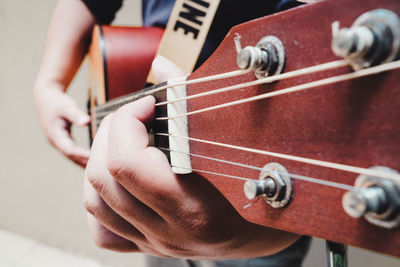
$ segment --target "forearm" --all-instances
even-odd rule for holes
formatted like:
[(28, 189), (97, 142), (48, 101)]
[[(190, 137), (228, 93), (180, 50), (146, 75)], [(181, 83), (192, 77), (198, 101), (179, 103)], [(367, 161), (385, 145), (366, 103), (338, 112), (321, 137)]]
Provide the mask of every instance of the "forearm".
[(73, 78), (83, 59), (89, 43), (91, 31), (95, 23), (95, 19), (84, 3), (79, 0), (60, 0), (54, 12), (50, 25), (47, 38), (45, 50), (41, 67), (37, 79), (35, 87), (35, 91), (47, 88), (57, 89), (65, 91)]
[(76, 72), (80, 66), (90, 40), (91, 31), (95, 23), (95, 19), (84, 3), (79, 0), (60, 0), (54, 12), (50, 25), (44, 54), (41, 67), (36, 81), (34, 94), (36, 107), (46, 136), (49, 142), (71, 160), (83, 167), (85, 166), (89, 157), (89, 151), (76, 145), (72, 139), (70, 133), (71, 125), (85, 126), (89, 123), (90, 117), (84, 112), (79, 109), (74, 100), (64, 93), (67, 89)]

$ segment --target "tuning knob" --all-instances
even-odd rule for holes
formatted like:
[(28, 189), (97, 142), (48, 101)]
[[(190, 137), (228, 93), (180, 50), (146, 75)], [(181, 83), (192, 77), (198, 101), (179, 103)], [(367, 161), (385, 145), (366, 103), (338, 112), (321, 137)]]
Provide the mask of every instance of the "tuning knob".
[(387, 206), (387, 197), (385, 191), (381, 188), (377, 186), (362, 188), (352, 191), (346, 192), (342, 199), (343, 203), (343, 207), (346, 213), (350, 216), (354, 218), (359, 218), (363, 216), (369, 212), (380, 214), (384, 212)]
[(344, 58), (349, 61), (354, 69), (361, 69), (392, 61), (397, 57), (400, 50), (400, 18), (392, 11), (384, 9), (377, 9), (365, 13), (355, 20), (353, 24), (350, 28), (345, 28), (339, 29), (339, 22), (335, 21), (332, 25), (332, 50), (336, 55)]
[(240, 69), (258, 70), (268, 66), (269, 64), (269, 56), (268, 52), (257, 47), (248, 46), (241, 50), (240, 50), (237, 56), (237, 64)]
[(265, 195), (269, 197), (271, 197), (275, 194), (276, 190), (276, 185), (273, 179), (269, 177), (268, 177), (264, 180), (257, 180), (247, 181), (244, 185), (244, 193), (246, 197), (250, 200), (252, 200), (258, 197), (258, 196)]
[(282, 208), (286, 206), (290, 201), (292, 193), (292, 188), (291, 179), (289, 174), (283, 166), (279, 163), (271, 162), (264, 166), (260, 173), (259, 180), (250, 180), (245, 182), (243, 189), (245, 195), (247, 199), (252, 200), (260, 196), (264, 199), (267, 204), (274, 208)]
[(240, 42), (241, 36), (237, 34), (234, 40), (237, 52), (237, 64), (240, 69), (249, 70), (254, 71), (256, 77), (260, 79), (265, 77), (279, 74), (282, 72), (285, 62), (285, 49), (280, 39), (275, 36), (267, 36), (263, 38), (258, 42), (256, 46), (247, 46), (242, 49)]
[[(351, 58), (361, 57), (372, 49), (372, 47), (374, 40), (374, 34), (369, 28), (365, 27), (360, 27), (344, 28), (340, 30), (335, 30), (334, 37), (332, 41), (332, 48), (335, 54), (338, 56), (346, 58), (347, 57), (353, 57)], [(338, 24), (334, 24), (333, 27), (338, 27)]]
[[(354, 218), (360, 218), (362, 217), (370, 223), (387, 229), (392, 229), (400, 227), (400, 181), (391, 179), (362, 174), (355, 180), (355, 190), (347, 192), (343, 195), (342, 204), (344, 211), (350, 216)], [(386, 167), (376, 166), (370, 168), (370, 169), (384, 173), (398, 174), (396, 171)]]

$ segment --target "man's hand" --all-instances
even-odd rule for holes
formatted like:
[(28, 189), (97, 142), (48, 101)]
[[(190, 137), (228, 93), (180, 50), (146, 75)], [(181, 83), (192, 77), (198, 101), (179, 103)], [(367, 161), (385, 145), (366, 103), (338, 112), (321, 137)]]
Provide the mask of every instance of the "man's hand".
[[(173, 173), (165, 155), (156, 148), (150, 147), (146, 127), (153, 117), (155, 100), (150, 96), (124, 106), (103, 121), (94, 141), (86, 172), (84, 201), (89, 214), (89, 225), (96, 242), (100, 247), (118, 251), (139, 251), (159, 256), (204, 259), (219, 259), (252, 257), (270, 254), (277, 252), (294, 242), (299, 237), (293, 234), (263, 227), (245, 221), (216, 189), (202, 177), (196, 174), (178, 176)], [(159, 58), (155, 61), (162, 64), (166, 70), (179, 70), (164, 58)], [(154, 70), (164, 79), (172, 73), (163, 75), (158, 70)]]
[(74, 100), (62, 91), (54, 88), (37, 88), (35, 94), (36, 105), (42, 124), (44, 131), (49, 142), (71, 160), (83, 168), (86, 166), (90, 153), (89, 151), (78, 146), (75, 143), (72, 139), (70, 133), (72, 124), (80, 126), (86, 126), (90, 121), (90, 117), (78, 108)]
[(71, 81), (82, 62), (89, 44), (92, 29), (96, 21), (91, 13), (83, 2), (79, 0), (59, 0), (53, 15), (48, 32), (47, 40), (41, 67), (38, 74), (35, 85), (35, 103), (46, 135), (51, 144), (58, 149), (70, 159), (82, 167), (85, 167), (89, 156), (89, 151), (79, 147), (74, 143), (70, 136), (70, 129), (72, 123), (80, 126), (87, 125), (90, 119), (88, 115), (79, 110), (75, 102), (68, 96), (65, 93)]
[(96, 135), (86, 173), (87, 180), (85, 186), (85, 207), (94, 216), (89, 219), (94, 238), (99, 246), (120, 251), (139, 251), (160, 256), (210, 259), (219, 258), (235, 258), (259, 256), (276, 252), (298, 239), (295, 235), (255, 225), (244, 220), (215, 188), (199, 175), (176, 176), (171, 170), (168, 160), (162, 152), (155, 148), (148, 146), (148, 135), (145, 125), (154, 116), (154, 97), (147, 97), (123, 107), (113, 115), (106, 118)]

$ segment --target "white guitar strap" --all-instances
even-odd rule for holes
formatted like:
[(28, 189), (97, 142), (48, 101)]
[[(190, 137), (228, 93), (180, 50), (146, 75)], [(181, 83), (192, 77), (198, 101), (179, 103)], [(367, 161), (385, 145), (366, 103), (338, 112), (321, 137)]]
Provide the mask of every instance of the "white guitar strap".
[[(191, 73), (196, 63), (201, 51), (208, 33), (214, 17), (220, 2), (220, 0), (176, 0), (175, 4), (156, 55), (161, 55), (175, 63), (186, 73)], [(156, 85), (157, 82), (150, 71), (147, 81)]]

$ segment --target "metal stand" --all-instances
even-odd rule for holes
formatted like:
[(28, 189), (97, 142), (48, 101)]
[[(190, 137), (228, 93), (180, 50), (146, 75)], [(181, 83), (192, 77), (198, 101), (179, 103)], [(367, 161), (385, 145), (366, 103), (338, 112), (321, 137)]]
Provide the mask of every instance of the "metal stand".
[(326, 249), (327, 255), (328, 267), (346, 267), (348, 266), (347, 257), (347, 246), (342, 244), (329, 241), (326, 241)]

